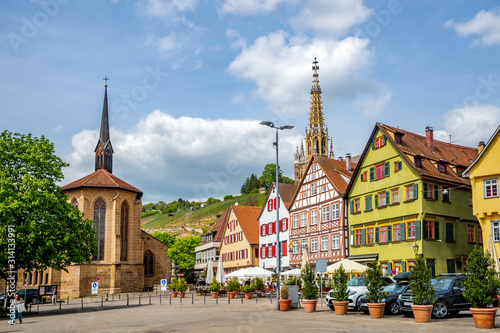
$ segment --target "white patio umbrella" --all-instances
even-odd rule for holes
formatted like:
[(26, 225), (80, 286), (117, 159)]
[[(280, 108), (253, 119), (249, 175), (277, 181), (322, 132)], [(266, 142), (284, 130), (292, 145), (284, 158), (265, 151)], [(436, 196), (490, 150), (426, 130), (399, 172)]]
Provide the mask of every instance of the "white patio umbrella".
[(494, 240), (492, 235), (490, 235), (489, 238), (488, 250), (490, 253), (495, 263), (495, 268), (498, 273), (500, 271), (499, 266), (499, 258), (494, 244)]
[(208, 285), (212, 282), (213, 278), (213, 263), (211, 259), (208, 263), (207, 267), (206, 278), (206, 284)]
[(307, 247), (304, 247), (302, 250), (302, 259), (301, 268), (301, 272), (303, 271), (306, 265), (307, 264), (309, 263)]
[(366, 266), (358, 263), (352, 260), (347, 259), (343, 259), (343, 260), (337, 262), (331, 265), (327, 266), (327, 273), (334, 273), (336, 269), (337, 269), (342, 265), (346, 273), (350, 274), (355, 273), (362, 273), (364, 272), (369, 268)]
[(218, 265), (216, 275), (216, 279), (219, 283), (224, 284), (225, 282), (225, 272), (223, 268), (222, 258), (219, 258), (218, 263)]
[(226, 275), (227, 278), (231, 278), (236, 277), (240, 279), (243, 278), (253, 278), (257, 277), (264, 278), (271, 277), (273, 273), (260, 267), (249, 267), (247, 268), (243, 268), (230, 273)]
[(291, 276), (295, 277), (299, 277), (301, 274), (301, 270), (297, 268), (294, 268), (294, 269), (286, 271), (280, 274), (283, 276), (289, 277)]

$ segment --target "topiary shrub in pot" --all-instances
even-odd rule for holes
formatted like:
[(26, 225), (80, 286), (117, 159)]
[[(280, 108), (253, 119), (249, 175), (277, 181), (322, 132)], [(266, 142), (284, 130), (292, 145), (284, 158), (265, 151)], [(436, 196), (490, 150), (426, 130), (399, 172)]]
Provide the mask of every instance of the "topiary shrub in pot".
[(287, 284), (283, 284), (283, 285), (280, 292), (280, 298), (282, 298), (278, 300), (281, 312), (282, 311), (289, 311), (291, 306), (292, 299), (289, 299), (290, 295), (289, 293)]
[(385, 305), (385, 298), (387, 297), (387, 293), (383, 292), (384, 284), (381, 266), (375, 259), (374, 261), (368, 264), (368, 269), (366, 272), (366, 283), (368, 291), (367, 297), (368, 297), (371, 303), (367, 303), (368, 309), (369, 309), (370, 317), (378, 319), (383, 317)]
[(301, 273), (301, 277), (303, 282), (302, 287), (302, 295), (304, 299), (303, 303), (306, 312), (312, 312), (316, 311), (316, 307), (318, 295), (318, 289), (316, 285), (315, 276), (314, 272), (311, 266), (308, 262), (302, 269)]
[(188, 288), (186, 280), (183, 278), (181, 278), (177, 284), (177, 290), (180, 294), (180, 298), (184, 298), (186, 292)]
[(469, 273), (468, 277), (464, 284), (463, 296), (470, 304), (470, 310), (473, 316), (477, 328), (494, 328), (497, 308), (491, 307), (495, 301), (494, 296), (497, 290), (500, 286), (499, 280), (499, 276), (495, 269), (495, 264), (489, 252), (484, 252), (482, 248), (475, 247), (468, 256), (466, 268)]
[(209, 289), (212, 293), (212, 297), (215, 298), (217, 297), (218, 293), (219, 292), (221, 288), (221, 284), (216, 280), (216, 277), (213, 277), (212, 281), (208, 287), (208, 291)]
[(171, 280), (171, 283), (169, 287), (171, 292), (171, 296), (173, 297), (177, 297), (178, 293), (178, 290), (179, 282), (178, 278), (175, 278)]
[(349, 291), (347, 286), (348, 278), (348, 274), (346, 274), (345, 270), (342, 263), (339, 268), (334, 272), (333, 276), (329, 282), (331, 290), (331, 294), (335, 301), (333, 301), (334, 308), (336, 315), (346, 315), (349, 301), (348, 302)]
[(226, 291), (228, 292), (229, 296), (230, 299), (234, 299), (236, 291), (240, 286), (240, 283), (239, 283), (237, 278), (235, 277), (233, 278), (227, 282), (226, 283)]
[(255, 290), (256, 288), (254, 283), (252, 283), (248, 285), (244, 285), (242, 288), (242, 292), (243, 291), (245, 295), (245, 299), (250, 299), (252, 298), (252, 294)]
[(434, 289), (431, 284), (431, 270), (427, 267), (423, 257), (416, 255), (415, 266), (410, 276), (411, 288), (410, 294), (412, 301), (412, 308), (414, 315), (416, 321), (424, 323), (430, 322), (435, 294)]

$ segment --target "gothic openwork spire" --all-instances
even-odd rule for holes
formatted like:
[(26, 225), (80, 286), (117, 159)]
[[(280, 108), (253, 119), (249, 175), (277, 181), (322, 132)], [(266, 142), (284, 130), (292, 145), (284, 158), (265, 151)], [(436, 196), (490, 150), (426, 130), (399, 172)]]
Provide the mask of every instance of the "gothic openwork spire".
[(110, 79), (106, 76), (103, 80), (106, 82), (105, 87), (104, 98), (101, 121), (100, 134), (98, 142), (95, 149), (95, 170), (104, 169), (111, 173), (112, 173), (112, 156), (114, 152), (111, 144), (109, 130), (108, 104), (107, 97), (107, 81)]

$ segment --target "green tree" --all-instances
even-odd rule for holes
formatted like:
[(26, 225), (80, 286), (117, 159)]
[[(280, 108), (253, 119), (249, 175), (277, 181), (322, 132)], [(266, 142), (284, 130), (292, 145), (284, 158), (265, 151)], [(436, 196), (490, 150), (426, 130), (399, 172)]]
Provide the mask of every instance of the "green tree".
[(464, 283), (464, 290), (463, 295), (470, 304), (472, 308), (485, 308), (493, 304), (494, 300), (494, 294), (497, 293), (497, 289), (500, 287), (499, 276), (495, 269), (495, 264), (489, 252), (485, 252), (481, 247), (474, 247), (468, 257), (466, 265), (467, 270), (469, 273), (468, 279)]
[(168, 254), (175, 263), (177, 269), (192, 269), (196, 262), (195, 251), (195, 247), (201, 244), (201, 236), (188, 236), (186, 237), (177, 237), (174, 243), (168, 250)]
[(160, 232), (158, 231), (151, 233), (151, 237), (152, 236), (157, 239), (164, 243), (170, 248), (175, 242), (175, 236), (173, 236), (166, 232)]
[(248, 183), (246, 187), (246, 192), (244, 193), (248, 194), (252, 192), (253, 190), (257, 190), (259, 189), (259, 185), (257, 177), (255, 174), (251, 174)]
[(419, 305), (429, 305), (434, 303), (435, 291), (431, 283), (431, 270), (426, 266), (425, 259), (421, 256), (416, 255), (415, 266), (410, 276), (411, 287), (411, 291), (410, 291), (414, 304)]
[(9, 270), (23, 269), (27, 271), (42, 270), (49, 268), (60, 270), (73, 263), (78, 264), (90, 262), (96, 246), (92, 221), (83, 219), (83, 214), (73, 205), (67, 202), (68, 198), (56, 183), (63, 180), (62, 168), (69, 166), (55, 155), (53, 144), (43, 136), (38, 138), (28, 133), (28, 135), (3, 131), (0, 136), (0, 247), (5, 250), (0, 251), (0, 274), (2, 278), (7, 278)]
[(240, 193), (243, 194), (247, 194), (247, 188), (249, 181), (249, 177), (247, 177), (240, 190)]
[(281, 182), (287, 184), (294, 184), (294, 180), (288, 177), (285, 176), (284, 175), (280, 181)]
[(368, 291), (367, 297), (369, 298), (370, 302), (375, 303), (379, 303), (383, 299), (387, 298), (387, 293), (382, 292), (384, 287), (384, 283), (382, 271), (381, 266), (376, 259), (368, 264), (368, 269), (366, 273), (366, 283)]
[[(260, 180), (261, 186), (265, 186), (268, 190), (269, 189), (272, 183), (276, 181), (276, 164), (267, 164), (264, 168)], [(284, 177), (282, 173), (281, 168), (278, 168), (279, 180), (280, 184), (281, 183), (293, 184), (293, 180), (287, 177)]]

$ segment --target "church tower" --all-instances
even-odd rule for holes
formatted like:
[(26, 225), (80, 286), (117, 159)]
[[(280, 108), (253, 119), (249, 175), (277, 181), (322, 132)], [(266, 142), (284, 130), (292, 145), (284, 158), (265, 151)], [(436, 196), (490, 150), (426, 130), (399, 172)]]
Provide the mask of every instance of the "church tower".
[[(99, 139), (95, 149), (95, 171), (100, 169), (104, 169), (110, 173), (112, 173), (112, 161), (114, 152), (111, 144), (109, 130), (108, 108), (107, 93), (107, 84), (105, 84), (105, 90), (103, 106)], [(107, 83), (107, 76), (105, 79)]]
[[(306, 167), (313, 154), (314, 155), (329, 157), (328, 144), (328, 128), (325, 126), (321, 98), (321, 89), (319, 85), (318, 73), (319, 67), (316, 57), (314, 59), (312, 68), (313, 72), (313, 85), (311, 89), (311, 103), (310, 108), (309, 123), (305, 133), (305, 154), (304, 149), (303, 142), (301, 142), (301, 147), (300, 152), (298, 146), (294, 158), (294, 184), (299, 184)], [(332, 145), (330, 145), (330, 156), (333, 157)]]

